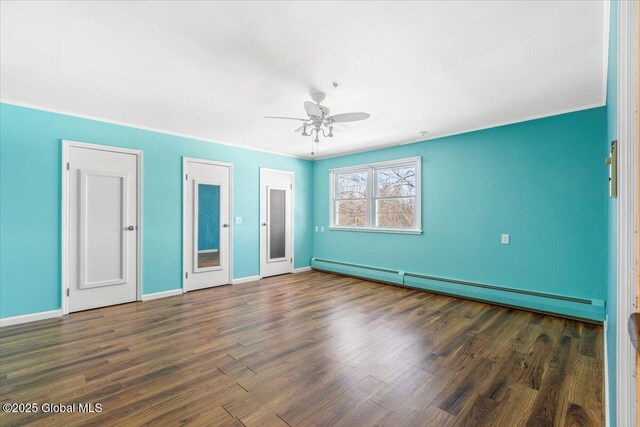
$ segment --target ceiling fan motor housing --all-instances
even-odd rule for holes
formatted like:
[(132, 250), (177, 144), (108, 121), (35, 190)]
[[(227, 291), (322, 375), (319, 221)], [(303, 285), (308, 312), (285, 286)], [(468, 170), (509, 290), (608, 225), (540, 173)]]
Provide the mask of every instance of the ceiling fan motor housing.
[(311, 98), (314, 102), (318, 104), (325, 100), (326, 94), (323, 92), (315, 92), (311, 94)]

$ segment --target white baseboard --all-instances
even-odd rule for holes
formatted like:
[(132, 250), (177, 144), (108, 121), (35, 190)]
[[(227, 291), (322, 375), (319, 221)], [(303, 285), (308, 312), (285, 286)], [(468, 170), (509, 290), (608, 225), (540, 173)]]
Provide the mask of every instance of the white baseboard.
[(307, 272), (305, 271), (310, 271), (313, 269), (309, 266), (305, 266), (307, 267), (295, 268), (293, 271), (294, 275), (296, 273)]
[(142, 301), (145, 301), (157, 299), (174, 296), (183, 294), (183, 290), (181, 289), (175, 289), (167, 291), (166, 291), (148, 294), (143, 294), (141, 298)]
[(259, 280), (260, 278), (259, 274), (254, 276), (250, 276), (242, 278), (234, 279), (232, 280), (232, 284), (238, 284), (250, 282)]
[(48, 311), (35, 313), (10, 317), (0, 318), (0, 327), (2, 327), (36, 321), (48, 319), (62, 316), (62, 310), (60, 309)]

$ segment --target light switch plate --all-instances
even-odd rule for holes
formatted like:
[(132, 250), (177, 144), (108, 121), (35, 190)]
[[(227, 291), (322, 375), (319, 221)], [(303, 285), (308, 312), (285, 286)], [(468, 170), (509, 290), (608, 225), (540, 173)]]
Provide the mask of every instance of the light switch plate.
[(235, 224), (242, 224), (242, 217), (237, 216), (236, 218), (235, 216)]
[(510, 235), (508, 234), (502, 234), (501, 237), (501, 243), (505, 245), (508, 245), (510, 242)]
[(320, 232), (324, 232), (324, 226), (321, 226), (320, 228)]
[(319, 227), (317, 226), (315, 226), (315, 232), (318, 232), (319, 231)]

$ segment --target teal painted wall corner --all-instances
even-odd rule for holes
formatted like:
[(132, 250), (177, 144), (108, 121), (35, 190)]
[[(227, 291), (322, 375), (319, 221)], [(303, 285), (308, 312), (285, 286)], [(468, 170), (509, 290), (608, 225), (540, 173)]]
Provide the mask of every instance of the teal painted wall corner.
[(182, 283), (182, 157), (193, 157), (234, 163), (234, 191), (233, 216), (243, 216), (243, 224), (234, 226), (234, 278), (259, 275), (259, 201), (256, 196), (259, 190), (259, 167), (293, 171), (295, 175), (295, 268), (308, 266), (312, 253), (311, 210), (312, 163), (306, 160), (272, 154), (155, 132), (2, 103), (0, 111), (0, 318), (59, 309), (61, 300), (60, 263), (61, 179), (61, 143), (62, 139), (143, 150), (143, 295), (180, 288)]
[[(601, 300), (606, 299), (607, 249), (606, 206), (607, 179), (602, 154), (602, 144), (606, 137), (606, 108), (601, 107), (411, 144), (318, 161), (314, 170), (314, 225), (329, 226), (329, 170), (333, 168), (418, 156), (422, 156), (422, 235), (407, 235), (335, 230), (315, 234), (313, 245), (314, 257), (387, 268), (428, 275), (586, 299)], [(559, 303), (555, 312), (584, 317), (585, 311), (566, 311)], [(600, 306), (586, 317), (602, 321), (604, 309)], [(488, 300), (504, 303), (513, 296), (497, 293)], [(511, 234), (511, 244), (500, 245), (501, 233)]]

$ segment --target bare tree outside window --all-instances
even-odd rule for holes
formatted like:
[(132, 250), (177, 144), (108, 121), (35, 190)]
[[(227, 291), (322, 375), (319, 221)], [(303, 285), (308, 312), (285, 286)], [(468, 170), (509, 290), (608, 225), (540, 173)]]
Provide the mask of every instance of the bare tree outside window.
[(420, 158), (413, 158), (399, 161), (358, 166), (347, 169), (335, 170), (331, 172), (332, 196), (332, 206), (331, 227), (350, 227), (374, 230), (379, 229), (387, 231), (396, 229), (400, 232), (419, 232), (420, 218)]
[(368, 171), (363, 171), (336, 175), (335, 182), (336, 187), (335, 191), (336, 199), (335, 203), (336, 215), (336, 225), (345, 226), (365, 226), (367, 213), (367, 192), (368, 184), (367, 179)]
[(376, 215), (376, 226), (381, 227), (390, 227), (411, 228), (415, 228), (415, 216), (416, 174), (415, 167), (411, 166), (402, 166), (385, 169), (380, 169), (375, 171), (376, 179), (376, 205), (375, 209)]

